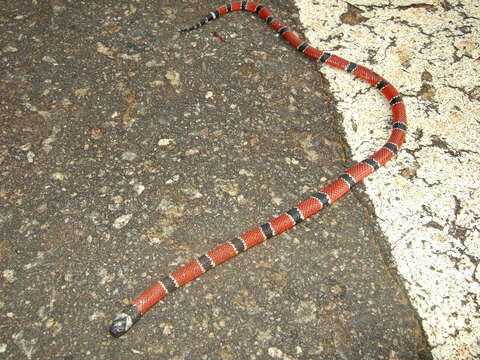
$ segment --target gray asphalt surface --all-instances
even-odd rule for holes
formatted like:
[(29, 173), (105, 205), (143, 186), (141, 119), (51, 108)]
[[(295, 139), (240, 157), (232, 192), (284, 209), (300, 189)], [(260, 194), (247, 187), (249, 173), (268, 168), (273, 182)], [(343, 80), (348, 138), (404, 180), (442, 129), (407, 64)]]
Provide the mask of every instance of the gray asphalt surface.
[[(161, 301), (125, 336), (116, 340), (107, 332), (112, 316), (154, 282), (193, 258), (285, 211), (328, 183), (352, 164), (327, 83), (316, 70), (318, 65), (298, 53), (255, 16), (235, 12), (192, 33), (181, 35), (174, 30), (194, 22), (220, 4), (212, 1), (0, 1), (0, 104), (1, 108), (0, 177), (0, 357), (8, 359), (135, 359), (430, 359), (420, 326), (391, 264), (389, 252), (375, 222), (375, 215), (361, 185), (326, 211), (213, 270)], [(296, 10), (291, 2), (264, 1), (273, 13), (301, 35)], [(229, 42), (224, 43), (212, 34), (215, 29)], [(389, 126), (387, 113), (380, 126)]]

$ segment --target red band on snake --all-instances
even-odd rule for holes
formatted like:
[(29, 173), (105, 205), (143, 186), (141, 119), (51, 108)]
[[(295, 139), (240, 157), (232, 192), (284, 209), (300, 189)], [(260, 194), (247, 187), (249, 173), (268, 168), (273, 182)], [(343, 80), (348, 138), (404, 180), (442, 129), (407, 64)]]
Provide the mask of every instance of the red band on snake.
[(392, 132), (387, 142), (382, 148), (366, 159), (352, 166), (328, 185), (297, 205), (276, 218), (241, 235), (219, 246), (178, 269), (154, 284), (147, 290), (133, 301), (124, 311), (116, 316), (111, 324), (110, 331), (112, 335), (117, 337), (122, 335), (130, 329), (132, 325), (138, 321), (144, 313), (165, 296), (213, 268), (269, 238), (278, 235), (328, 206), (332, 204), (350, 190), (353, 186), (391, 159), (403, 144), (407, 127), (406, 112), (404, 104), (397, 90), (386, 80), (369, 69), (346, 60), (333, 54), (316, 49), (300, 39), (281, 21), (275, 18), (270, 10), (256, 2), (243, 0), (221, 6), (204, 17), (198, 22), (179, 31), (186, 32), (196, 29), (209, 22), (227, 13), (241, 10), (256, 13), (280, 35), (299, 51), (313, 59), (343, 70), (363, 79), (382, 92), (391, 106), (393, 117), (393, 127)]

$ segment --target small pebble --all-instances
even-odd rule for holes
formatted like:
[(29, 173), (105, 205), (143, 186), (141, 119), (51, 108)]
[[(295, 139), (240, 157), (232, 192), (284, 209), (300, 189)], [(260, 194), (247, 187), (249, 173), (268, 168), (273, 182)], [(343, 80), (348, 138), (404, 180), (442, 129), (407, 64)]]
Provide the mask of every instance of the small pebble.
[(131, 220), (132, 216), (132, 214), (127, 214), (119, 217), (114, 221), (113, 226), (116, 229), (120, 229), (127, 225), (130, 220)]
[(158, 141), (158, 145), (161, 146), (165, 146), (169, 145), (169, 144), (174, 142), (174, 139), (163, 138), (165, 139), (161, 139)]
[(66, 178), (64, 174), (60, 172), (54, 172), (56, 173), (52, 173), (50, 177), (51, 177), (52, 180), (56, 180), (61, 181), (65, 180), (65, 178)]
[(3, 276), (9, 283), (13, 283), (16, 279), (14, 270), (8, 269), (6, 270), (4, 270), (2, 274), (3, 274)]
[(133, 185), (133, 187), (134, 191), (138, 194), (137, 195), (143, 194), (141, 193), (145, 190), (145, 186), (144, 186), (141, 184), (137, 184)]
[(133, 152), (127, 151), (128, 152), (124, 152), (121, 156), (121, 159), (127, 161), (133, 161), (137, 156), (137, 154)]

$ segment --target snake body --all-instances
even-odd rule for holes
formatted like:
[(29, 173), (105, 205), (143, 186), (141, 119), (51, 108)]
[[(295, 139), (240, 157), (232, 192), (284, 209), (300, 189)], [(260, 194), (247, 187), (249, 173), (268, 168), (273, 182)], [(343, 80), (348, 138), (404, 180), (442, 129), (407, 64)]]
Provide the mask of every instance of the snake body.
[(406, 134), (407, 124), (405, 106), (401, 97), (393, 85), (370, 69), (344, 59), (331, 53), (322, 51), (313, 47), (301, 40), (281, 21), (273, 16), (270, 10), (256, 2), (242, 0), (223, 5), (211, 12), (196, 23), (179, 31), (186, 32), (196, 29), (209, 22), (227, 13), (240, 10), (256, 13), (282, 37), (288, 41), (298, 51), (315, 60), (343, 70), (356, 76), (368, 82), (382, 93), (390, 104), (393, 117), (392, 133), (385, 145), (372, 155), (360, 162), (352, 166), (332, 182), (297, 205), (270, 221), (252, 229), (200, 256), (156, 282), (115, 317), (110, 327), (111, 334), (116, 337), (123, 335), (156, 303), (170, 293), (231, 258), (268, 239), (285, 231), (332, 204), (346, 193), (356, 184), (390, 160), (397, 152), (402, 145)]

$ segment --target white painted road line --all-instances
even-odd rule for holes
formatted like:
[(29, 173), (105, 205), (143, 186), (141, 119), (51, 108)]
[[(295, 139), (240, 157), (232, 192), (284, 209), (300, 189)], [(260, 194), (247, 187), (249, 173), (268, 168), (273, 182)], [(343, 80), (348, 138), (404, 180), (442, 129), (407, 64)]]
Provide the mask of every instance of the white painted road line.
[[(431, 0), (393, 2), (352, 0), (348, 2), (296, 0), (309, 42), (314, 46), (371, 68), (391, 82), (399, 90), (406, 104), (409, 128), (405, 145), (396, 158), (365, 181), (366, 189), (374, 204), (379, 223), (390, 244), (398, 271), (405, 280), (405, 286), (412, 303), (419, 313), (435, 359), (475, 359), (480, 357), (480, 220), (480, 3), (473, 1), (442, 2)], [(351, 75), (324, 66), (320, 69), (330, 83), (344, 121), (347, 138), (356, 160), (361, 160), (382, 145), (388, 137), (387, 120), (390, 116), (389, 108), (382, 96), (361, 81), (352, 80)]]

